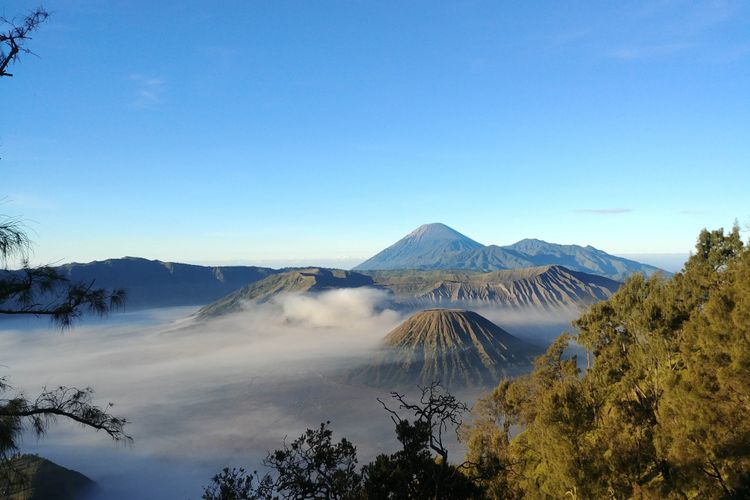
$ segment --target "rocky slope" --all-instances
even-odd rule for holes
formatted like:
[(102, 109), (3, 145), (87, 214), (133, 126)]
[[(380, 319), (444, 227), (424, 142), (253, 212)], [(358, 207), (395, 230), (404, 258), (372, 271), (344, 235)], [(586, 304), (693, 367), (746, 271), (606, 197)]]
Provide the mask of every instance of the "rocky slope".
[(471, 311), (455, 309), (430, 309), (416, 313), (387, 335), (383, 341), (383, 347), (371, 364), (354, 370), (350, 375), (350, 380), (363, 382), (369, 385), (388, 387), (430, 383), (437, 380), (448, 387), (495, 385), (504, 375), (511, 375), (528, 369), (534, 357), (540, 353), (540, 349), (511, 335), (479, 314)]
[(405, 309), (416, 309), (438, 305), (452, 307), (495, 307), (534, 308), (538, 310), (558, 310), (563, 307), (577, 313), (581, 307), (607, 298), (616, 291), (620, 283), (604, 277), (571, 271), (559, 266), (544, 266), (533, 268), (496, 271), (487, 273), (443, 271), (414, 271), (410, 270), (358, 272), (314, 268), (289, 271), (274, 275), (244, 287), (198, 310), (198, 318), (206, 319), (240, 311), (247, 302), (262, 303), (282, 294), (314, 292), (338, 288), (375, 287), (392, 292), (389, 307)]
[(496, 306), (555, 308), (564, 307), (578, 307), (608, 298), (616, 291), (620, 283), (604, 277), (572, 271), (560, 266), (544, 266), (524, 269), (496, 271), (487, 273), (435, 271), (382, 271), (369, 273), (377, 284), (392, 291), (399, 302), (420, 305), (440, 304), (444, 305), (461, 304)]
[(10, 500), (72, 500), (89, 497), (98, 490), (96, 483), (79, 472), (62, 467), (50, 461), (35, 455), (24, 455), (10, 460), (12, 478), (10, 490), (2, 498)]

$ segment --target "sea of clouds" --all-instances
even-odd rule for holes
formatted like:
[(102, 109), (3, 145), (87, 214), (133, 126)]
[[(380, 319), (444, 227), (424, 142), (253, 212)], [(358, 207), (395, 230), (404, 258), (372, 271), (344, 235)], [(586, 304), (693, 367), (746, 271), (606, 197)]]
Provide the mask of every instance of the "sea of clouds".
[[(351, 368), (371, 359), (382, 338), (404, 319), (404, 313), (389, 308), (388, 296), (381, 290), (364, 288), (285, 296), (264, 305), (248, 304), (244, 312), (208, 321), (196, 321), (193, 308), (173, 308), (116, 314), (104, 320), (85, 320), (75, 328), (61, 332), (42, 320), (26, 319), (0, 322), (0, 372), (16, 390), (32, 397), (46, 387), (62, 385), (95, 388), (97, 404), (113, 402), (112, 413), (130, 419), (127, 431), (135, 439), (130, 445), (115, 444), (106, 436), (61, 420), (39, 441), (30, 433), (24, 438), (22, 451), (40, 455), (92, 477), (101, 487), (99, 498), (185, 499), (198, 497), (212, 475), (225, 466), (243, 466), (251, 470), (259, 467), (265, 453), (300, 435), (305, 429), (330, 419), (336, 438), (345, 436), (357, 444), (361, 462), (367, 462), (378, 453), (397, 450), (392, 423), (376, 398), (388, 398), (387, 391), (346, 383), (341, 375)], [(561, 317), (545, 313), (545, 317), (487, 310), (480, 312), (518, 336), (527, 331), (541, 343), (556, 330)], [(459, 395), (470, 404), (479, 391), (469, 391)]]

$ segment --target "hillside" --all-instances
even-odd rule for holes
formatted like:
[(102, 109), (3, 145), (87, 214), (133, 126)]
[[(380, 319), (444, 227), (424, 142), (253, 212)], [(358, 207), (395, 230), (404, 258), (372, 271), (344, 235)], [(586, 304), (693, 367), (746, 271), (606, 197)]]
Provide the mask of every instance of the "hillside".
[(529, 306), (545, 308), (576, 307), (608, 298), (619, 288), (620, 283), (605, 277), (572, 271), (560, 266), (544, 266), (524, 269), (495, 271), (487, 273), (444, 271), (378, 271), (369, 273), (377, 284), (392, 291), (399, 302), (416, 305), (425, 304), (463, 304), (518, 307)]
[(496, 384), (501, 377), (528, 369), (534, 356), (541, 352), (537, 347), (522, 341), (475, 312), (456, 309), (432, 309), (417, 312), (385, 337), (382, 349), (370, 365), (354, 370), (350, 378), (370, 385), (388, 387), (403, 385), (427, 384), (438, 380), (447, 387), (478, 386)]
[(96, 483), (79, 472), (62, 467), (50, 461), (35, 455), (24, 455), (11, 460), (13, 476), (11, 490), (8, 495), (1, 497), (8, 500), (73, 500), (87, 497), (97, 490)]
[(620, 281), (631, 274), (640, 272), (649, 275), (659, 271), (669, 274), (652, 266), (609, 254), (590, 246), (561, 245), (534, 239), (522, 240), (509, 246), (482, 245), (442, 224), (427, 224), (352, 269), (362, 271), (407, 269), (420, 270), (469, 270), (485, 272), (497, 270), (553, 265), (563, 266), (573, 271), (596, 274)]
[(239, 289), (199, 310), (197, 316), (202, 319), (216, 317), (242, 310), (244, 302), (262, 303), (282, 294), (312, 292), (341, 288), (350, 288), (367, 286), (380, 288), (392, 292), (391, 307), (412, 309), (438, 305), (445, 306), (530, 307), (538, 309), (555, 310), (564, 307), (576, 312), (582, 306), (606, 299), (618, 289), (620, 283), (604, 277), (571, 271), (560, 266), (544, 266), (522, 269), (495, 271), (489, 273), (446, 271), (421, 271), (407, 270), (356, 272), (332, 269), (313, 268), (288, 271), (273, 275)]
[(279, 272), (273, 269), (253, 266), (223, 266), (215, 267), (192, 265), (129, 257), (82, 263), (67, 264), (57, 268), (60, 273), (73, 281), (94, 282), (96, 287), (111, 288), (124, 288), (127, 293), (126, 309), (130, 310), (157, 307), (207, 304), (243, 286)]
[(359, 273), (335, 269), (307, 268), (288, 271), (273, 275), (239, 289), (215, 302), (200, 309), (197, 314), (198, 318), (204, 319), (215, 317), (242, 310), (244, 302), (250, 302), (263, 303), (279, 295), (287, 293), (318, 292), (332, 289), (347, 288), (355, 288), (365, 286), (375, 286), (372, 277)]
[(611, 277), (618, 280), (622, 280), (629, 275), (638, 272), (648, 275), (661, 271), (665, 274), (670, 274), (655, 267), (624, 258), (612, 255), (591, 246), (567, 245), (552, 244), (538, 239), (525, 239), (503, 248), (508, 251), (518, 252), (532, 265), (546, 265), (552, 263), (566, 267), (571, 270), (591, 273)]

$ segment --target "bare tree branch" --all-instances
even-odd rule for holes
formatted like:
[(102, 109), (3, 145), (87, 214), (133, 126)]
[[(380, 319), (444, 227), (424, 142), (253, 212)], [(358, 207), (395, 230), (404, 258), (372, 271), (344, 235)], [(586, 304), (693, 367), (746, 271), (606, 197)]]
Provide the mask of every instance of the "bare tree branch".
[(20, 22), (0, 16), (0, 24), (7, 26), (7, 31), (0, 32), (0, 77), (11, 77), (14, 75), (7, 71), (10, 64), (17, 61), (20, 53), (32, 53), (29, 49), (25, 47), (26, 42), (31, 39), (31, 35), (49, 16), (49, 12), (41, 8), (29, 12)]
[[(440, 456), (444, 463), (448, 463), (448, 451), (443, 439), (444, 434), (449, 427), (453, 428), (457, 436), (462, 422), (462, 415), (470, 410), (466, 404), (458, 400), (451, 394), (444, 390), (439, 381), (433, 381), (429, 386), (418, 386), (421, 392), (419, 403), (411, 403), (407, 401), (405, 396), (395, 391), (390, 393), (391, 397), (398, 402), (398, 409), (408, 411), (416, 417), (415, 422), (427, 425), (430, 430), (429, 447)], [(388, 407), (379, 397), (378, 400), (385, 410), (389, 413), (392, 420), (397, 425), (404, 420), (399, 416), (398, 412)]]

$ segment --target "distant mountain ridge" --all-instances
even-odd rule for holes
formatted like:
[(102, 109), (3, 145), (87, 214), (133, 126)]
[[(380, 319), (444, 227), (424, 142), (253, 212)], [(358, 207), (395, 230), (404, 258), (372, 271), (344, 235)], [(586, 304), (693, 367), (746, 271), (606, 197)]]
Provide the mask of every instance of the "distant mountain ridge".
[(631, 274), (639, 272), (648, 276), (659, 271), (669, 274), (653, 266), (608, 254), (591, 246), (567, 245), (555, 244), (536, 239), (525, 239), (511, 245), (503, 246), (492, 245), (484, 246), (441, 223), (424, 224), (394, 244), (352, 269), (362, 271), (405, 269), (424, 270), (431, 269), (489, 271), (551, 265), (560, 265), (570, 270), (600, 275), (620, 281)]
[[(598, 300), (618, 286), (615, 282), (603, 282), (593, 286), (593, 276), (581, 276), (574, 273), (604, 276), (617, 281), (634, 272), (654, 273), (658, 268), (608, 254), (592, 247), (550, 244), (540, 240), (523, 240), (507, 247), (485, 246), (441, 223), (424, 225), (338, 279), (334, 287), (379, 286), (391, 289), (399, 301), (440, 304), (458, 301), (482, 302), (491, 305), (554, 304)], [(56, 267), (60, 274), (74, 282), (92, 283), (97, 288), (124, 288), (127, 293), (125, 310), (175, 306), (206, 306), (226, 297), (239, 289), (275, 276), (311, 268), (294, 268), (276, 269), (254, 266), (201, 266), (129, 257), (84, 263), (71, 263)], [(296, 282), (287, 277), (276, 283), (276, 289), (270, 282), (246, 291), (243, 300), (255, 300), (265, 293), (271, 294), (320, 290), (325, 277), (321, 274), (307, 290), (304, 280)], [(544, 269), (533, 275), (515, 272), (527, 268)], [(0, 270), (0, 279), (18, 272)], [(414, 288), (413, 293), (405, 293), (409, 287)], [(561, 270), (548, 267), (557, 265)]]
[[(93, 283), (93, 287), (110, 289), (119, 288), (125, 289), (126, 295), (125, 310), (133, 310), (157, 307), (204, 305), (220, 298), (243, 286), (284, 271), (256, 266), (203, 266), (160, 261), (133, 257), (126, 257), (86, 263), (73, 263), (61, 265), (55, 268), (62, 276), (74, 282)], [(19, 271), (0, 271), (0, 278), (19, 273)]]
[(519, 308), (528, 307), (547, 310), (566, 308), (576, 312), (583, 306), (608, 298), (619, 288), (620, 283), (605, 277), (572, 271), (560, 266), (542, 266), (531, 268), (495, 271), (487, 273), (467, 271), (420, 271), (406, 270), (361, 272), (316, 268), (292, 270), (272, 275), (242, 288), (200, 309), (197, 314), (199, 319), (207, 319), (239, 311), (249, 302), (262, 303), (284, 294), (318, 292), (338, 288), (375, 287), (391, 292), (391, 307), (406, 309), (440, 306), (478, 306)]

